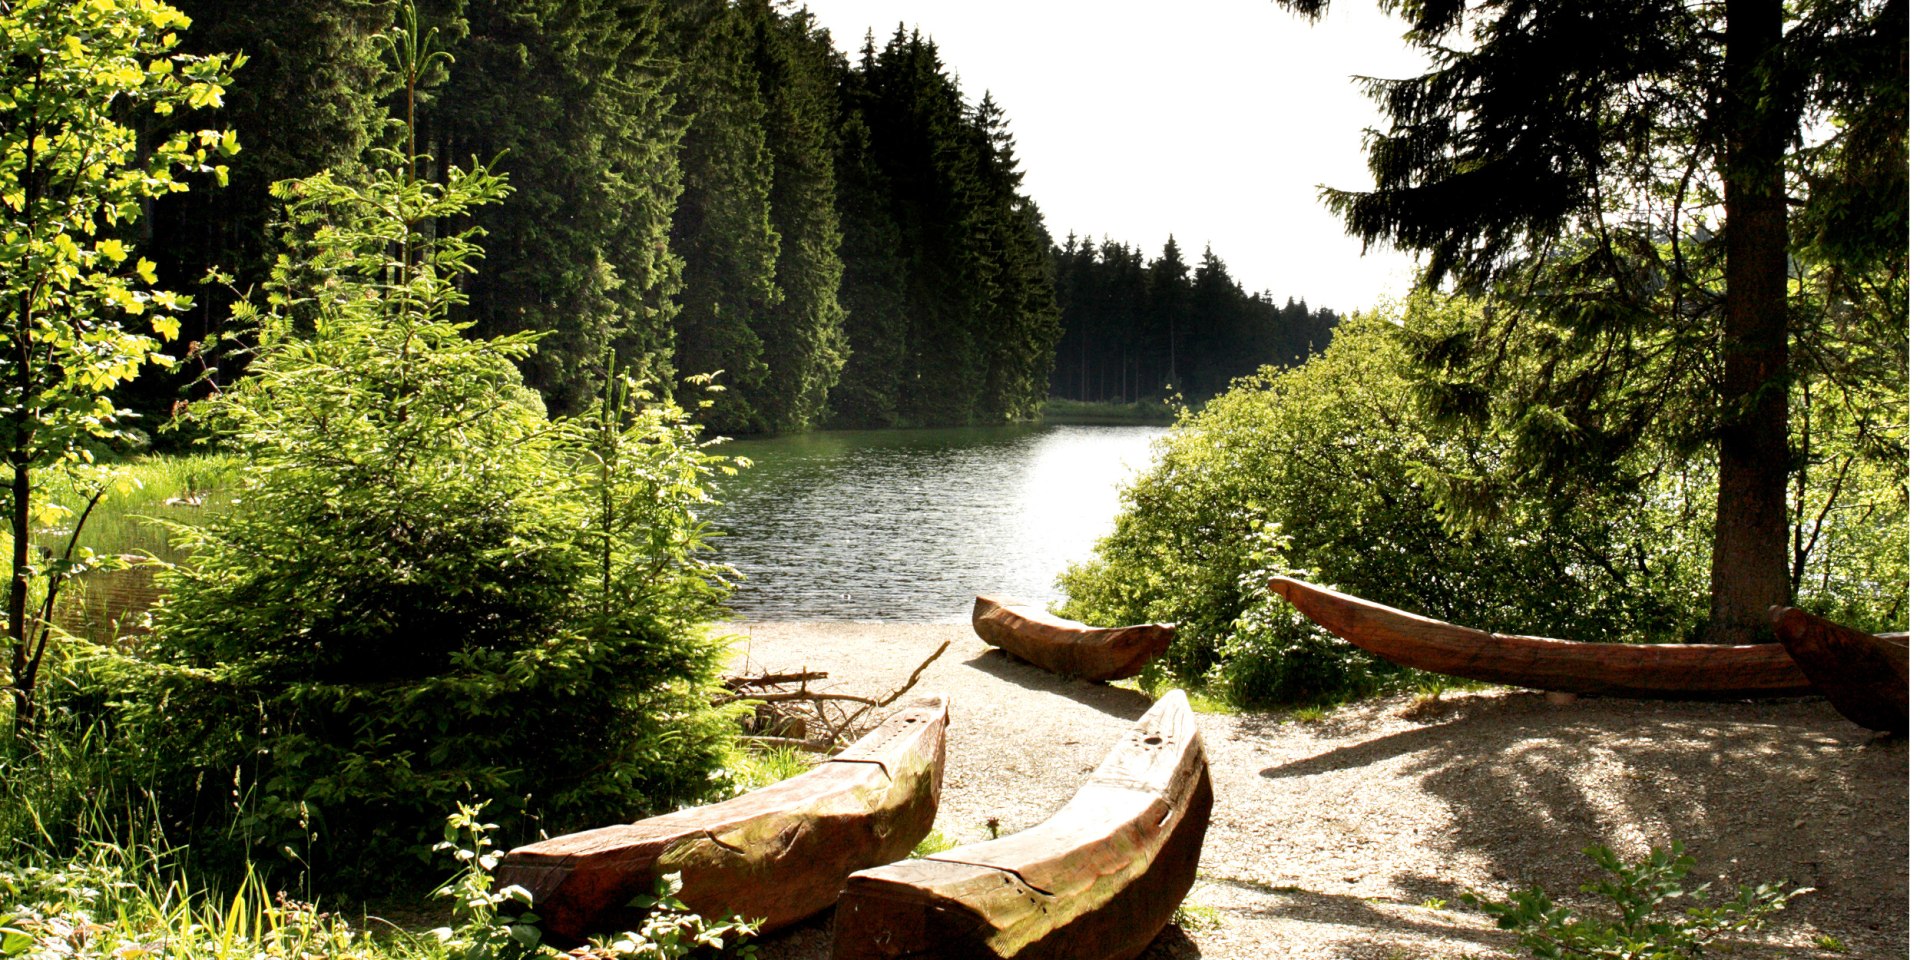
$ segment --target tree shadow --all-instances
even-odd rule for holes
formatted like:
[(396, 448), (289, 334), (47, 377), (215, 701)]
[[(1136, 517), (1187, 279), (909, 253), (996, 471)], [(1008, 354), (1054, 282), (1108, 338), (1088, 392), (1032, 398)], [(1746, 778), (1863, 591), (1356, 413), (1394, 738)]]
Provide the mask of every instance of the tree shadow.
[(987, 648), (961, 664), (1023, 688), (1066, 698), (1118, 718), (1135, 720), (1152, 705), (1153, 699), (1137, 690), (1055, 674), (1017, 659), (996, 648)]
[[(1740, 705), (1586, 699), (1578, 712), (1565, 710), (1533, 692), (1464, 698), (1429, 725), (1382, 735), (1260, 771), (1265, 778), (1286, 780), (1392, 763), (1450, 810), (1451, 831), (1433, 841), (1442, 850), (1477, 856), (1502, 888), (1524, 887), (1551, 877), (1575, 878), (1570, 885), (1600, 876), (1580, 850), (1598, 841), (1631, 860), (1677, 839), (1696, 860), (1695, 881), (1711, 883), (1709, 897), (1728, 897), (1734, 885), (1781, 881), (1816, 889), (1786, 916), (1813, 914), (1903, 935), (1907, 925), (1908, 764), (1907, 743), (1872, 734), (1843, 720), (1823, 702), (1801, 700)], [(1440, 886), (1430, 878), (1402, 877), (1402, 885)], [(1576, 889), (1552, 889), (1549, 894), (1582, 900)]]
[(1432, 910), (1349, 895), (1331, 894), (1301, 889), (1269, 890), (1262, 891), (1273, 902), (1256, 913), (1297, 921), (1356, 928), (1368, 931), (1349, 938), (1345, 942), (1355, 944), (1377, 944), (1388, 938), (1467, 941), (1483, 947), (1505, 947), (1510, 945), (1511, 937), (1480, 924), (1463, 922), (1454, 911)]

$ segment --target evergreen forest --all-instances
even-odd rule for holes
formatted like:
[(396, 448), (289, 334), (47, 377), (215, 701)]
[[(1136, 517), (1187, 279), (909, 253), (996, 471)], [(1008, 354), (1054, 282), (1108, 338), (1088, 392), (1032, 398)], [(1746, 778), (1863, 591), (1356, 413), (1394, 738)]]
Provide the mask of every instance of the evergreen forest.
[(1143, 264), (1143, 252), (1108, 238), (1096, 247), (1090, 238), (1069, 236), (1052, 254), (1064, 329), (1053, 374), (1053, 396), (1076, 400), (1132, 402), (1176, 396), (1199, 402), (1224, 392), (1235, 379), (1252, 375), (1264, 366), (1291, 367), (1328, 346), (1337, 317), (1325, 306), (1316, 310), (1290, 297), (1283, 307), (1275, 304), (1270, 293), (1249, 294), (1231, 276), (1225, 264), (1207, 247), (1196, 267), (1188, 267), (1176, 240), (1169, 236), (1159, 256)]
[[(1126, 402), (1171, 391), (1202, 398), (1262, 364), (1296, 359), (1324, 340), (1333, 317), (1244, 294), (1209, 253), (1189, 276), (1175, 246), (1148, 270), (1133, 252), (1054, 244), (1037, 203), (1024, 193), (1012, 123), (987, 93), (969, 101), (932, 37), (901, 29), (845, 54), (802, 6), (710, 0), (459, 1), (422, 4), (419, 18), (446, 53), (414, 82), (412, 149), (444, 171), (478, 157), (515, 184), (505, 201), (475, 214), (495, 266), (469, 279), (462, 313), (480, 336), (532, 331), (543, 338), (522, 372), (555, 414), (584, 410), (612, 372), (688, 377), (714, 374), (719, 393), (688, 383), (680, 396), (710, 429), (734, 435), (821, 428), (988, 424), (1034, 419), (1046, 395)], [(265, 281), (279, 240), (268, 184), (321, 169), (353, 170), (371, 147), (392, 142), (403, 83), (380, 53), (391, 12), (380, 5), (314, 0), (275, 4), (186, 0), (185, 48), (200, 54), (245, 49), (250, 61), (235, 73), (223, 114), (246, 154), (228, 189), (191, 191), (154, 199), (140, 230), (165, 283), (188, 288), (213, 268), (229, 275), (182, 318), (185, 339), (206, 349), (172, 377), (147, 376), (131, 391), (135, 406), (158, 416), (209, 369), (240, 362), (215, 348), (232, 302)]]
[[(0, 960), (617, 960), (810, 955), (868, 936), (880, 956), (1177, 955), (1220, 959), (1287, 938), (1311, 957), (1505, 950), (1540, 957), (1700, 957), (1717, 937), (1770, 953), (1882, 956), (1906, 947), (1905, 859), (1911, 562), (1908, 12), (1903, 0), (1429, 0), (1381, 5), (1426, 66), (1410, 77), (1359, 81), (1386, 122), (1357, 136), (1373, 185), (1318, 193), (1349, 236), (1414, 256), (1411, 288), (1351, 315), (1242, 285), (1215, 250), (1051, 231), (1017, 154), (1018, 121), (905, 25), (849, 43), (791, 0), (0, 0), (0, 597)], [(972, 623), (907, 608), (912, 589), (963, 603), (1000, 571), (956, 564), (948, 543), (1035, 568), (1058, 590), (1052, 608), (979, 596)], [(786, 589), (832, 609), (758, 618), (744, 601), (765, 569), (721, 548), (772, 530)], [(957, 893), (861, 913), (858, 886), (947, 872)], [(1244, 0), (1273, 17), (1317, 21), (1341, 0)], [(1810, 849), (1838, 868), (1746, 887), (1733, 871), (1800, 869)], [(1617, 882), (1580, 885), (1568, 867), (1576, 839)], [(1717, 881), (1686, 886), (1688, 831)], [(1118, 436), (1151, 464), (1093, 452)]]

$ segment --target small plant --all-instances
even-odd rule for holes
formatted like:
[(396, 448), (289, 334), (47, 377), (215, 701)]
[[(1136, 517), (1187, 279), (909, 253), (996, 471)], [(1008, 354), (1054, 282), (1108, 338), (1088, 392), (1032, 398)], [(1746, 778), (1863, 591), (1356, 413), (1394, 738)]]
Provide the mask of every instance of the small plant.
[(1180, 930), (1190, 933), (1221, 928), (1224, 924), (1224, 920), (1218, 908), (1205, 905), (1195, 905), (1183, 902), (1175, 911), (1172, 921)]
[(1422, 907), (1429, 910), (1437, 911), (1446, 909), (1447, 905), (1447, 901), (1443, 898), (1437, 897), (1429, 897), (1422, 901)]
[(1843, 942), (1834, 936), (1822, 934), (1815, 937), (1815, 943), (1819, 948), (1830, 952), (1843, 953), (1848, 952)]
[(1581, 886), (1581, 891), (1604, 896), (1618, 907), (1619, 918), (1600, 920), (1576, 917), (1565, 907), (1558, 906), (1538, 887), (1515, 892), (1499, 903), (1470, 893), (1462, 898), (1494, 918), (1501, 929), (1518, 932), (1525, 954), (1543, 960), (1685, 960), (1703, 955), (1706, 945), (1723, 934), (1760, 928), (1764, 917), (1783, 908), (1788, 900), (1808, 890), (1783, 891), (1784, 883), (1768, 883), (1755, 888), (1739, 886), (1732, 899), (1717, 906), (1681, 907), (1680, 900), (1699, 900), (1706, 891), (1706, 884), (1688, 891), (1682, 884), (1695, 863), (1677, 841), (1668, 849), (1655, 849), (1647, 858), (1633, 865), (1623, 864), (1611, 850), (1592, 844), (1583, 851), (1612, 877)]
[(926, 836), (922, 838), (909, 855), (914, 858), (922, 858), (953, 849), (959, 845), (957, 841), (936, 830), (931, 830)]
[(693, 956), (752, 958), (757, 956), (757, 945), (744, 942), (758, 932), (758, 921), (744, 921), (734, 916), (721, 921), (710, 921), (689, 910), (677, 897), (682, 885), (679, 873), (673, 873), (659, 879), (654, 895), (637, 897), (629, 905), (644, 909), (646, 914), (638, 930), (595, 941), (587, 957), (602, 960), (665, 960)]
[(490, 836), (498, 825), (479, 821), (486, 803), (459, 804), (455, 813), (447, 817), (443, 841), (433, 848), (437, 851), (450, 851), (462, 869), (433, 894), (454, 900), (456, 925), (434, 929), (433, 937), (449, 948), (449, 956), (458, 960), (514, 960), (540, 955), (541, 935), (531, 908), (531, 893), (516, 884), (494, 890), (493, 871), (504, 854), (493, 846)]
[(814, 759), (793, 747), (779, 746), (770, 749), (748, 748), (739, 752), (726, 767), (737, 792), (744, 792), (777, 783), (810, 771), (814, 766)]
[(1327, 713), (1327, 708), (1322, 705), (1313, 704), (1297, 707), (1288, 712), (1295, 721), (1302, 724), (1312, 724), (1317, 723), (1324, 719)]

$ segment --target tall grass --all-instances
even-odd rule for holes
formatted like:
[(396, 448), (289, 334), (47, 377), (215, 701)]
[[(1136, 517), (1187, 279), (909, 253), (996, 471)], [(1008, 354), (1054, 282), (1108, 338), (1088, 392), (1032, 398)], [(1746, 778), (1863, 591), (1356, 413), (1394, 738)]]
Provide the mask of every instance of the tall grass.
[[(97, 554), (150, 555), (169, 560), (179, 559), (168, 540), (166, 522), (196, 525), (232, 504), (232, 492), (237, 485), (240, 461), (228, 454), (199, 454), (144, 456), (109, 466), (107, 488), (87, 517), (75, 546), (92, 549)], [(47, 501), (65, 508), (63, 519), (36, 531), (36, 540), (46, 549), (63, 550), (78, 517), (103, 484), (92, 477), (82, 479), (52, 474), (42, 494)]]

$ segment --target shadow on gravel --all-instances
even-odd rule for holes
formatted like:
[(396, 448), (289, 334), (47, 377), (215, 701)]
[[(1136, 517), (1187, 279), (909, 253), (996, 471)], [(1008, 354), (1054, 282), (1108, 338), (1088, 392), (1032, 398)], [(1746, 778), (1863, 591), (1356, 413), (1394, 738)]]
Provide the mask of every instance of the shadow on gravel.
[(1137, 960), (1198, 960), (1202, 955), (1200, 948), (1184, 930), (1170, 922)]
[(1249, 912), (1297, 922), (1355, 928), (1358, 932), (1344, 940), (1340, 956), (1360, 956), (1383, 950), (1381, 945), (1408, 939), (1445, 940), (1493, 948), (1510, 948), (1514, 938), (1479, 921), (1476, 915), (1453, 910), (1433, 910), (1418, 906), (1346, 895), (1321, 893), (1294, 887), (1279, 888), (1239, 881), (1212, 879), (1216, 883), (1232, 886), (1260, 895), (1262, 904)]
[(994, 677), (1027, 689), (1064, 697), (1115, 717), (1134, 721), (1152, 705), (1152, 699), (1136, 690), (1057, 675), (1016, 659), (997, 649), (990, 648), (963, 662), (963, 666), (975, 669)]
[[(1652, 846), (1679, 840), (1697, 861), (1695, 879), (1713, 884), (1709, 897), (1728, 897), (1734, 885), (1777, 881), (1817, 888), (1781, 918), (1818, 917), (1816, 925), (1838, 919), (1904, 941), (1908, 922), (1908, 742), (1870, 733), (1843, 720), (1822, 701), (1722, 704), (1587, 699), (1568, 711), (1531, 692), (1462, 698), (1432, 724), (1370, 739), (1260, 771), (1268, 779), (1302, 778), (1389, 762), (1450, 809), (1449, 833), (1433, 840), (1441, 848), (1483, 859), (1501, 893), (1551, 877), (1598, 878), (1599, 872), (1580, 851), (1594, 842), (1609, 844), (1624, 857), (1639, 858)], [(1580, 898), (1575, 889), (1548, 889), (1555, 896)]]

